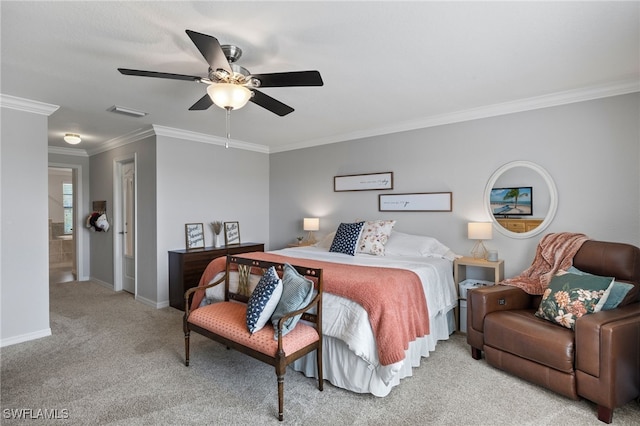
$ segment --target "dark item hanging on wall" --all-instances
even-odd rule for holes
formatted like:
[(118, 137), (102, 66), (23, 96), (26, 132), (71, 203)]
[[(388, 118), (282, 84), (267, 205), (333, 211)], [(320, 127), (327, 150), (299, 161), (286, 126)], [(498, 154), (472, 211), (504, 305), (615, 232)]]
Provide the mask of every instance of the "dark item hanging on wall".
[(87, 218), (86, 223), (86, 227), (93, 231), (100, 232), (107, 232), (110, 226), (106, 214), (106, 201), (93, 201), (93, 211)]

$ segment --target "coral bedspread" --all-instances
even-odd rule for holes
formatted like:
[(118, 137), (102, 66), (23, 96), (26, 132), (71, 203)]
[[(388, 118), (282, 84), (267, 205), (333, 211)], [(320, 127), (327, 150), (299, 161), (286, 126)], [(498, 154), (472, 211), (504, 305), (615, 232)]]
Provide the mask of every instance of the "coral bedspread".
[[(290, 257), (271, 253), (255, 252), (242, 254), (242, 257), (283, 263), (301, 264), (305, 266), (323, 268), (324, 284), (324, 291), (350, 299), (358, 303), (367, 311), (378, 349), (379, 362), (383, 365), (388, 365), (403, 360), (410, 342), (429, 333), (429, 318), (425, 296), (420, 279), (414, 272), (402, 269), (340, 264), (336, 263)], [(225, 267), (225, 258), (218, 258), (209, 264), (200, 280), (199, 286), (207, 285)], [(199, 306), (203, 292), (198, 292), (191, 303), (192, 308)]]

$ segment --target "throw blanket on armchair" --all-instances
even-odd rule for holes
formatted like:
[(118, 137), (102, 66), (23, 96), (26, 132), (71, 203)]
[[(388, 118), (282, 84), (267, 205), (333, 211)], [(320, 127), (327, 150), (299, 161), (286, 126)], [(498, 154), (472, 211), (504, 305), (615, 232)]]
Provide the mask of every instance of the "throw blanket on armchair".
[(518, 276), (509, 279), (503, 280), (500, 284), (515, 286), (521, 288), (526, 292), (533, 295), (540, 295), (544, 293), (554, 275), (560, 270), (565, 270), (572, 266), (572, 261), (573, 257), (585, 241), (590, 240), (586, 235), (578, 233), (552, 233), (544, 236), (538, 245), (534, 260), (531, 266)]

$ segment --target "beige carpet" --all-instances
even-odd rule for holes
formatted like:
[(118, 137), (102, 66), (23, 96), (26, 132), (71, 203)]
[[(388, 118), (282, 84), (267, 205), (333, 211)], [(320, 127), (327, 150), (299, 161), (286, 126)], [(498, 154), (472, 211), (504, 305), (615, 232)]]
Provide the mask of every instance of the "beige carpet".
[[(1, 424), (110, 425), (258, 424), (351, 425), (603, 425), (596, 418), (595, 407), (587, 401), (572, 401), (487, 366), (486, 362), (472, 360), (464, 337), (458, 334), (439, 344), (429, 358), (385, 398), (352, 393), (325, 383), (324, 392), (317, 391), (316, 381), (290, 369), (285, 378), (285, 422), (278, 423), (276, 378), (273, 368), (196, 335), (192, 337), (191, 366), (185, 368), (181, 312), (171, 308), (156, 310), (137, 302), (128, 293), (117, 293), (90, 282), (51, 284), (51, 320), (52, 336), (4, 348), (0, 351), (1, 371)], [(614, 412), (614, 425), (640, 425), (640, 404), (634, 401)], [(32, 417), (45, 416), (44, 409), (63, 419), (53, 420), (38, 419), (14, 420), (11, 414), (22, 413)]]

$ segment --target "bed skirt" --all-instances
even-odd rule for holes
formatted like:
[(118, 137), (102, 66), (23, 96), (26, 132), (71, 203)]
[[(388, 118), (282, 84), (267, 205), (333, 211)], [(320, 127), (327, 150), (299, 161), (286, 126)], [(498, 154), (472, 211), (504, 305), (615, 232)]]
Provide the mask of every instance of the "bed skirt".
[[(429, 356), (430, 352), (435, 350), (436, 345), (439, 340), (447, 340), (455, 330), (455, 321), (454, 310), (450, 309), (446, 314), (439, 314), (434, 317), (430, 318), (431, 333), (410, 343), (404, 360), (388, 366), (374, 366), (354, 354), (342, 340), (325, 335), (323, 339), (323, 377), (335, 386), (358, 393), (369, 393), (378, 397), (385, 397), (390, 393), (392, 388), (400, 384), (400, 380), (412, 375), (412, 369), (420, 366), (421, 358)], [(314, 352), (297, 360), (291, 365), (294, 370), (301, 372), (307, 376), (317, 378), (317, 371)]]

